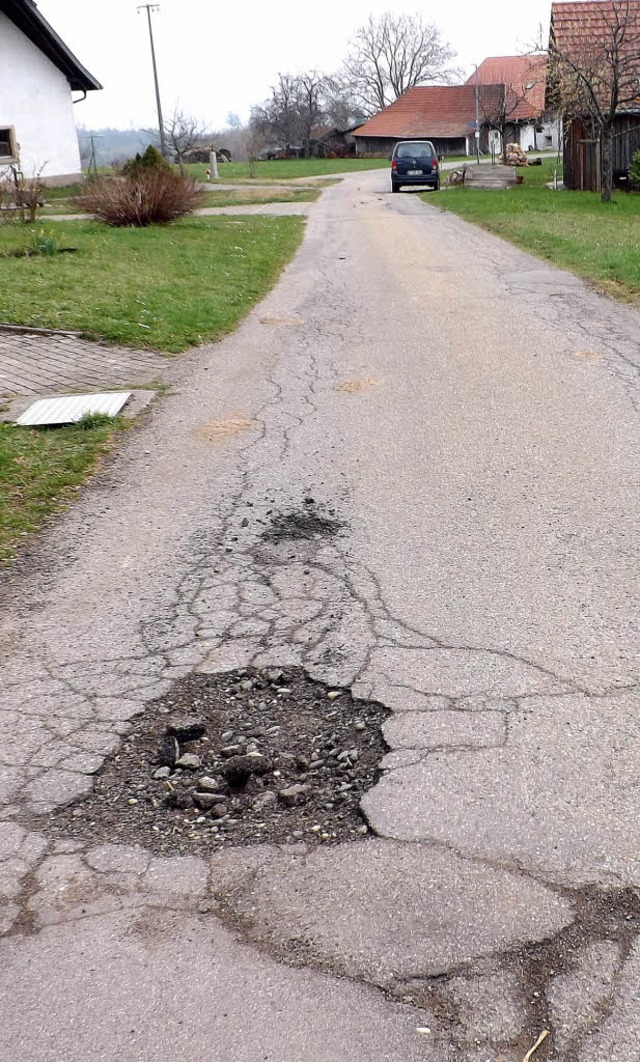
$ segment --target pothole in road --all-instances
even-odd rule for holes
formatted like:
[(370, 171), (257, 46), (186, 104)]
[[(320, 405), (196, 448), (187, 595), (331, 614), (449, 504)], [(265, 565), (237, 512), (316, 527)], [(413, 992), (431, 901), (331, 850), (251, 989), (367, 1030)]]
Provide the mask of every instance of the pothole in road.
[(152, 703), (98, 775), (92, 792), (80, 802), (51, 814), (47, 827), (62, 835), (141, 844), (160, 852), (185, 853), (266, 842), (326, 844), (355, 839), (368, 831), (358, 808), (364, 792), (376, 782), (381, 758), (387, 750), (380, 729), (389, 712), (379, 703), (355, 700), (347, 690), (328, 687), (309, 678), (302, 669), (249, 669), (214, 675), (194, 674), (176, 684), (168, 695)]

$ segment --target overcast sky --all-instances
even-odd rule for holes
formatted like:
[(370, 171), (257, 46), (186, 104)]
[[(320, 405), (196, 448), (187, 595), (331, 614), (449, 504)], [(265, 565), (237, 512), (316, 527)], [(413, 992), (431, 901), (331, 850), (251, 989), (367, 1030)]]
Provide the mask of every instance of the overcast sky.
[[(372, 14), (414, 12), (415, 3), (393, 3), (388, 0), (324, 0), (316, 6), (300, 0), (248, 0), (222, 3), (218, 0), (163, 0), (153, 19), (163, 106), (168, 113), (177, 103), (187, 112), (205, 120), (214, 129), (222, 126), (229, 111), (247, 119), (251, 105), (264, 99), (277, 73), (316, 68), (329, 72), (337, 68), (354, 30)], [(137, 13), (135, 0), (103, 0), (101, 4), (77, 0), (38, 0), (39, 9), (80, 60), (104, 86), (104, 91), (90, 93), (87, 101), (77, 106), (77, 122), (90, 127), (110, 126), (124, 128), (152, 125), (155, 113), (146, 12)], [(457, 62), (468, 70), (487, 56), (519, 54), (535, 40), (540, 23), (548, 30), (550, 0), (483, 0), (454, 0), (419, 9), (426, 21), (434, 21), (458, 54)]]

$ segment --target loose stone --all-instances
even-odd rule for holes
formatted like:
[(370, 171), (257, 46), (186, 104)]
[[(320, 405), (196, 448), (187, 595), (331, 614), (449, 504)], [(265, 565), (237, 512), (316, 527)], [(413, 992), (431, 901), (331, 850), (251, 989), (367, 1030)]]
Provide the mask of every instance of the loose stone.
[(255, 755), (235, 756), (229, 759), (222, 767), (221, 773), (230, 786), (241, 787), (245, 785), (252, 774), (262, 774), (269, 770), (271, 763), (265, 756)]
[(162, 740), (159, 751), (159, 757), (162, 765), (172, 768), (175, 766), (176, 762), (180, 755), (180, 750), (178, 742), (175, 737), (171, 735), (167, 735)]
[(224, 795), (218, 793), (196, 792), (193, 797), (195, 804), (202, 809), (210, 809), (216, 806), (223, 806)]
[(177, 720), (169, 723), (167, 727), (167, 734), (176, 738), (179, 743), (184, 743), (196, 740), (204, 736), (206, 732), (206, 724), (201, 720)]
[(297, 784), (278, 791), (278, 798), (280, 802), (289, 807), (294, 807), (306, 802), (309, 790), (308, 786), (301, 784)]
[(181, 756), (179, 760), (177, 760), (175, 766), (187, 770), (197, 770), (201, 765), (201, 760), (199, 756), (191, 753), (188, 753)]
[(221, 783), (219, 779), (205, 775), (198, 780), (197, 785), (198, 790), (205, 792), (218, 792), (221, 786)]

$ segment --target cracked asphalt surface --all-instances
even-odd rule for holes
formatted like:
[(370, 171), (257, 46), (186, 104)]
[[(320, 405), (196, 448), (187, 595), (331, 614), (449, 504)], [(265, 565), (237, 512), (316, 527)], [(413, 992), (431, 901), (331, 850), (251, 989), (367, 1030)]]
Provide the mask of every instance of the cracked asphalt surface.
[[(304, 246), (276, 289), (224, 343), (196, 351), (175, 367), (175, 387), (62, 519), (3, 576), (0, 627), (0, 929), (1, 1058), (15, 1062), (196, 1060), (298, 1062), (519, 1062), (546, 1028), (534, 1062), (632, 1062), (640, 1057), (640, 785), (638, 622), (638, 315), (563, 273), (409, 195), (390, 196), (385, 173), (354, 174), (326, 192), (311, 212)], [(391, 708), (382, 777), (363, 799), (373, 838), (307, 850), (303, 844), (229, 849), (202, 856), (159, 857), (138, 846), (48, 837), (40, 815), (82, 797), (136, 715), (191, 671), (213, 672), (248, 666), (302, 665), (311, 676)], [(265, 520), (299, 509), (308, 495), (343, 524), (336, 538), (264, 538)]]

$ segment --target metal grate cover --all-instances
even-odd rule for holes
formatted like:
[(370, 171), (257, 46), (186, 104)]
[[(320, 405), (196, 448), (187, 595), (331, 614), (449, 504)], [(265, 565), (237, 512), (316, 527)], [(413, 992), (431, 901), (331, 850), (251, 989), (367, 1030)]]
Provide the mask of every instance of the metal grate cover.
[(63, 395), (48, 399), (41, 399), (32, 404), (18, 419), (16, 423), (22, 426), (64, 425), (76, 423), (88, 414), (104, 414), (110, 416), (116, 416), (131, 396), (132, 391), (122, 392), (96, 393), (81, 395)]

